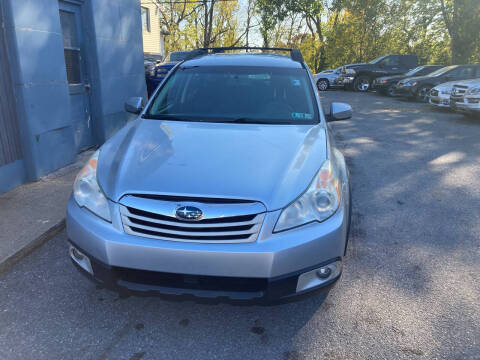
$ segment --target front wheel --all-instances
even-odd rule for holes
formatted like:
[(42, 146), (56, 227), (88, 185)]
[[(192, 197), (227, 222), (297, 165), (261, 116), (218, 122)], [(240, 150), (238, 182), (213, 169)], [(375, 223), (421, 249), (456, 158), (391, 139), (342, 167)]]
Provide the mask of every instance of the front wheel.
[(388, 96), (392, 97), (395, 96), (395, 90), (394, 85), (390, 85), (387, 90), (387, 92)]
[(417, 95), (416, 97), (417, 101), (423, 102), (425, 103), (429, 101), (429, 95), (431, 88), (432, 87), (427, 86), (423, 86), (418, 90)]
[(328, 89), (329, 85), (328, 80), (324, 79), (319, 79), (317, 83), (317, 87), (319, 91), (326, 91)]
[(355, 91), (364, 92), (368, 91), (370, 87), (370, 78), (366, 76), (360, 76), (354, 80), (354, 89)]

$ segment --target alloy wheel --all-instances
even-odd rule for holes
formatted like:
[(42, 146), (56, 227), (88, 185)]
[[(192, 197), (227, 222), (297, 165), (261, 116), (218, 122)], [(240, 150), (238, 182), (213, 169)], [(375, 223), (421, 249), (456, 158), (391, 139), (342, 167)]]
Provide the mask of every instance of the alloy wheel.
[(317, 83), (317, 87), (319, 91), (326, 91), (328, 88), (328, 81), (326, 80), (319, 80)]

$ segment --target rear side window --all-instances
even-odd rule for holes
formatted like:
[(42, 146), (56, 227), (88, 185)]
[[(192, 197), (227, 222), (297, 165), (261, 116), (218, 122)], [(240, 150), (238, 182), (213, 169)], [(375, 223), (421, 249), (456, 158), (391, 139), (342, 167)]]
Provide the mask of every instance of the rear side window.
[(164, 119), (177, 119), (193, 121), (228, 122), (242, 120), (253, 123), (298, 124), (313, 124), (319, 122), (318, 110), (309, 78), (306, 69), (224, 66), (212, 66), (192, 67), (184, 66), (179, 68), (169, 78), (160, 90), (146, 114), (149, 117)]

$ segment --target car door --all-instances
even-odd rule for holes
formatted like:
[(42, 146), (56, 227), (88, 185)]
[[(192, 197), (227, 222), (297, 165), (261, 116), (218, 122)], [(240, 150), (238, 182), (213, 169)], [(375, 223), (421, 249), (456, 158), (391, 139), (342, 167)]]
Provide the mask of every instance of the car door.
[(387, 75), (394, 75), (403, 73), (405, 71), (401, 69), (401, 66), (399, 56), (395, 55), (391, 55), (382, 60), (379, 64), (380, 70), (382, 74)]
[(87, 57), (84, 39), (80, 5), (72, 4), (74, 3), (59, 1), (59, 11), (63, 41), (67, 80), (69, 89), (70, 101), (71, 117), (74, 130), (75, 144), (78, 151), (92, 146), (94, 142), (92, 129), (93, 125), (91, 112), (90, 85), (86, 61)]

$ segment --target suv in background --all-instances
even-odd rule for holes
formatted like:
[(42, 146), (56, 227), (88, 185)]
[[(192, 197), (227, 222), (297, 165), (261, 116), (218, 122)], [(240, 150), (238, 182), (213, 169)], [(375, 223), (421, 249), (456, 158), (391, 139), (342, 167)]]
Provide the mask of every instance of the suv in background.
[(146, 75), (146, 79), (148, 96), (151, 96), (157, 87), (163, 80), (169, 72), (178, 62), (183, 61), (190, 52), (191, 51), (176, 51), (170, 53), (162, 62), (150, 68)]
[(343, 69), (340, 67), (336, 69), (333, 69), (325, 70), (317, 74), (313, 75), (317, 88), (320, 91), (325, 91), (330, 88), (335, 87), (339, 87), (339, 85), (335, 82), (342, 73), (341, 70)]
[(430, 90), (436, 86), (447, 82), (472, 79), (480, 77), (480, 65), (452, 65), (440, 69), (426, 76), (407, 78), (401, 81), (399, 81), (395, 87), (395, 92), (397, 95), (418, 100), (424, 102), (428, 102)]
[(406, 73), (399, 75), (380, 77), (373, 81), (372, 88), (376, 90), (380, 93), (384, 95), (395, 96), (394, 88), (397, 82), (409, 77), (427, 75), (443, 67), (443, 65), (423, 65), (415, 68)]
[(462, 112), (468, 115), (480, 116), (480, 78), (467, 81), (459, 82), (454, 84), (450, 99), (450, 105), (453, 110)]
[(369, 90), (374, 79), (383, 76), (388, 76), (400, 74), (403, 74), (414, 68), (418, 65), (417, 55), (385, 55), (366, 63), (344, 65), (342, 69), (342, 75), (337, 80), (338, 83), (344, 85), (345, 88), (363, 92)]

